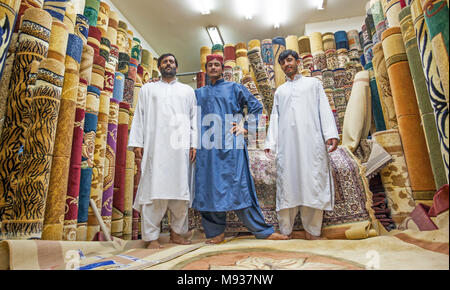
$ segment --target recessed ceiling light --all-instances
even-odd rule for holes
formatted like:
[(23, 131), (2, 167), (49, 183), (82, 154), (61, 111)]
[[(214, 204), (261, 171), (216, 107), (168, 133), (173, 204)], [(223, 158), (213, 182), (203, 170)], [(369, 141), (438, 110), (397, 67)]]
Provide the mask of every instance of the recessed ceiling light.
[(320, 10), (324, 10), (324, 0), (318, 0), (318, 5), (317, 9)]
[(201, 14), (204, 15), (209, 15), (211, 12), (211, 5), (210, 0), (200, 0)]
[(224, 42), (221, 35), (218, 27), (216, 26), (207, 26), (206, 29), (213, 45), (215, 44), (219, 44), (224, 45)]

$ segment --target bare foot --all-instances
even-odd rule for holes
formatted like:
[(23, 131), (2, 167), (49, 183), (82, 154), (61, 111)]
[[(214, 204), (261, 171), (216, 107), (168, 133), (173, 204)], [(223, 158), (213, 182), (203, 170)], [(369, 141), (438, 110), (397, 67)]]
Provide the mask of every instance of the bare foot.
[(170, 234), (170, 241), (174, 243), (183, 245), (187, 245), (191, 244), (191, 241), (184, 238), (178, 234), (173, 231), (171, 231)]
[(164, 247), (159, 243), (159, 241), (158, 240), (153, 240), (155, 241), (150, 241), (150, 242), (147, 247), (147, 249), (160, 249)]
[(294, 231), (288, 236), (292, 239), (306, 239), (305, 231)]
[(289, 240), (289, 237), (278, 233), (274, 233), (272, 234), (265, 239), (269, 240)]
[(225, 238), (225, 234), (223, 233), (205, 242), (208, 244), (218, 244), (224, 241)]
[(316, 236), (312, 235), (309, 233), (305, 231), (305, 238), (308, 240), (327, 240), (327, 238), (320, 236)]

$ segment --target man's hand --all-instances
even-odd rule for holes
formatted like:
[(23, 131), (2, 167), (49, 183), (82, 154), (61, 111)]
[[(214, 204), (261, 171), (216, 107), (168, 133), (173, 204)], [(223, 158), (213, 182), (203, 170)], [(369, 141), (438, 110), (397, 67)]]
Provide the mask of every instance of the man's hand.
[(232, 126), (233, 124), (233, 126), (230, 131), (231, 134), (235, 133), (236, 137), (237, 136), (240, 134), (246, 134), (249, 132), (246, 129), (240, 126), (236, 123), (231, 123)]
[(196, 149), (194, 148), (190, 148), (189, 156), (191, 164), (192, 163), (194, 163), (196, 159)]
[(143, 153), (143, 148), (135, 147), (134, 146), (133, 150), (136, 159), (142, 159)]
[(336, 150), (338, 146), (338, 140), (335, 138), (334, 138), (327, 140), (326, 144), (328, 148), (329, 146), (328, 152), (330, 153)]
[(267, 158), (271, 158), (272, 157), (271, 150), (269, 149), (265, 149), (265, 153)]

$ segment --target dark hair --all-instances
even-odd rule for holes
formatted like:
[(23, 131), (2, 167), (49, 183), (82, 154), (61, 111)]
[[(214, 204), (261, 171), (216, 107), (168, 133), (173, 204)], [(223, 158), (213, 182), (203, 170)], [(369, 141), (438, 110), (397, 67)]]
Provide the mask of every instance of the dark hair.
[(281, 66), (281, 63), (289, 56), (293, 56), (296, 61), (299, 60), (299, 56), (297, 52), (289, 49), (284, 51), (279, 55), (278, 60), (278, 62)]
[(162, 55), (158, 58), (158, 67), (162, 66), (161, 65), (162, 60), (167, 57), (172, 56), (174, 58), (177, 69), (178, 67), (178, 63), (176, 58), (173, 54), (169, 53), (166, 53)]

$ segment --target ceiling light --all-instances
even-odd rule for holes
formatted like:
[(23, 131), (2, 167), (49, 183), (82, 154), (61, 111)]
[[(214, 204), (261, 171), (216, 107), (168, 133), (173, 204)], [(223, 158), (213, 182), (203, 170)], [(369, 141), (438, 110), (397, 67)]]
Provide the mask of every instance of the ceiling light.
[(219, 30), (217, 26), (207, 26), (206, 29), (213, 45), (215, 44), (219, 44), (224, 45), (224, 42), (221, 35)]
[(318, 5), (317, 9), (320, 10), (324, 10), (324, 0), (318, 0)]
[(271, 1), (270, 4), (270, 10), (272, 14), (272, 22), (274, 26), (275, 29), (279, 28), (282, 20), (285, 16), (283, 12), (285, 7), (286, 1), (284, 0), (283, 1), (279, 0), (280, 1)]
[(204, 15), (209, 15), (211, 12), (211, 5), (210, 0), (200, 0), (201, 14)]
[(256, 0), (240, 0), (238, 1), (236, 0), (238, 9), (244, 14), (245, 19), (250, 20), (252, 19), (254, 14), (255, 14), (255, 10), (257, 6), (258, 2), (257, 4)]

